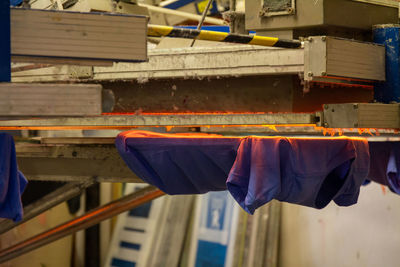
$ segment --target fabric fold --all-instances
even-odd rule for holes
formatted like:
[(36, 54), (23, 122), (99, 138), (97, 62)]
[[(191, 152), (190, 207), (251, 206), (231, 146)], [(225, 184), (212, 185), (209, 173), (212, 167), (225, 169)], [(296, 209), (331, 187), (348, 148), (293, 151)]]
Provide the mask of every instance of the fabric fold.
[(14, 220), (15, 221), (21, 221), (23, 214), (23, 207), (21, 199), (21, 196), (27, 184), (27, 181), (23, 174), (18, 169), (16, 158), (15, 146), (13, 137), (5, 133), (0, 133), (0, 217)]
[(135, 174), (146, 182), (158, 187), (164, 192), (171, 195), (178, 194), (194, 194), (205, 193), (211, 191), (217, 191), (226, 190), (226, 179), (236, 156), (236, 152), (240, 142), (240, 138), (226, 138), (216, 135), (194, 134), (163, 134), (140, 131), (132, 131), (128, 132), (124, 132), (117, 136), (116, 142), (116, 146), (120, 154), (126, 163)]
[(365, 139), (344, 137), (322, 138), (311, 138), (265, 137), (252, 136), (239, 138), (213, 135), (197, 135), (161, 134), (138, 131), (121, 133), (117, 138), (116, 145), (122, 157), (130, 168), (143, 180), (158, 187), (167, 194), (193, 194), (224, 190), (228, 189), (231, 194), (244, 210), (251, 214), (259, 207), (274, 199), (319, 209), (326, 207), (332, 200), (340, 206), (348, 206), (357, 203), (360, 187), (368, 175), (369, 165), (369, 154), (368, 143)]
[(360, 186), (367, 176), (369, 163), (368, 144), (364, 139), (334, 138), (296, 138), (274, 137), (250, 137), (241, 142), (236, 160), (227, 179), (227, 188), (242, 207), (251, 214), (259, 207), (273, 199), (315, 208), (323, 208), (333, 200), (339, 205), (347, 206), (353, 204), (358, 197)]
[(383, 185), (388, 186), (391, 191), (397, 194), (400, 194), (400, 172), (398, 171), (400, 168), (400, 142), (371, 142), (369, 147), (371, 160), (371, 164), (368, 179)]

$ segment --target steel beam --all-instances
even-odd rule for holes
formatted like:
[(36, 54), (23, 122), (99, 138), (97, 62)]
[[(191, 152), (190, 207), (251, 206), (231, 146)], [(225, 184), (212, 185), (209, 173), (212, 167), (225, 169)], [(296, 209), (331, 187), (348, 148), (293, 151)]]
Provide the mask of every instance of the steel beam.
[(142, 182), (126, 165), (120, 157), (113, 143), (105, 144), (66, 144), (62, 145), (50, 144), (33, 144), (17, 142), (16, 147), (17, 159), (19, 168), (26, 176), (30, 180), (34, 180), (80, 182), (88, 180), (93, 180), (97, 182)]
[(57, 189), (43, 197), (37, 201), (29, 205), (24, 208), (24, 213), (23, 220), (15, 223), (10, 220), (4, 220), (0, 222), (0, 234), (1, 234), (31, 219), (53, 207), (78, 195), (95, 182), (94, 179), (87, 179), (86, 181), (82, 181), (82, 183), (69, 183)]
[(116, 63), (111, 67), (93, 67), (92, 77), (88, 77), (85, 71), (82, 75), (76, 72), (76, 67), (69, 66), (55, 66), (42, 69), (21, 71), (13, 73), (13, 82), (37, 82), (75, 80), (79, 78), (100, 81), (131, 80), (136, 80), (143, 83), (149, 79), (178, 78), (193, 79), (219, 77), (245, 76), (262, 75), (283, 75), (292, 74), (296, 75), (304, 71), (304, 49), (281, 49), (257, 47), (240, 45), (233, 46), (208, 47), (174, 48), (154, 49), (150, 50), (148, 55), (149, 61), (141, 63)]
[(17, 257), (35, 249), (43, 246), (64, 237), (97, 224), (104, 220), (108, 219), (121, 213), (130, 210), (150, 201), (165, 194), (151, 185), (145, 188), (103, 206), (97, 208), (81, 216), (46, 231), (19, 243), (0, 251), (0, 263), (2, 263)]
[(181, 114), (155, 115), (113, 115), (77, 118), (71, 117), (67, 117), (52, 119), (5, 120), (0, 121), (0, 130), (21, 130), (25, 129), (36, 130), (59, 130), (76, 129), (128, 129), (138, 127), (155, 127), (178, 126), (193, 127), (213, 125), (225, 126), (264, 125), (301, 124), (316, 124), (316, 118), (314, 113), (257, 113), (255, 114), (195, 114), (191, 115)]

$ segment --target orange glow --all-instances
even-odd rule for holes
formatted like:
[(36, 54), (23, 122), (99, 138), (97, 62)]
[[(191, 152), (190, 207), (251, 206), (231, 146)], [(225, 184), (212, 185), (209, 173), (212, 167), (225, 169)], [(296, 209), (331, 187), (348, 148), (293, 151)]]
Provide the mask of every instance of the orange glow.
[(189, 111), (185, 112), (139, 112), (141, 113), (135, 112), (120, 112), (106, 113), (102, 113), (102, 115), (110, 116), (131, 115), (249, 115), (260, 114), (258, 115), (265, 114), (275, 114), (272, 112), (220, 112), (222, 111), (214, 112), (194, 112)]
[(374, 88), (374, 86), (373, 85), (355, 84), (349, 84), (337, 82), (329, 82), (313, 81), (310, 83), (314, 84), (330, 86), (335, 86), (333, 85), (344, 87), (355, 87), (362, 88), (370, 90), (373, 90)]
[(386, 195), (387, 190), (386, 192), (386, 186), (382, 185), (381, 186), (381, 187), (383, 195)]
[(342, 80), (351, 81), (358, 81), (360, 82), (371, 83), (372, 85), (373, 81), (360, 79), (352, 78), (345, 77), (329, 76), (322, 76), (324, 77), (332, 79)]
[[(168, 133), (174, 128), (191, 128), (204, 127), (210, 129), (211, 127), (215, 128), (219, 127), (224, 128), (243, 128), (247, 127), (252, 128), (266, 128), (275, 132), (278, 133), (280, 132), (280, 128), (310, 128), (317, 132), (321, 132), (325, 136), (346, 136), (346, 132), (352, 133), (356, 132), (360, 135), (379, 136), (380, 134), (379, 130), (375, 128), (328, 128), (317, 126), (314, 124), (286, 124), (268, 125), (270, 124), (262, 125), (247, 125), (195, 125), (173, 126), (161, 126), (157, 125), (151, 126), (84, 126), (17, 126), (1, 127), (0, 125), (0, 130), (94, 130), (105, 129), (126, 130), (135, 129), (143, 127), (165, 128)], [(390, 129), (394, 134), (398, 134), (400, 132), (398, 130)], [(301, 132), (301, 129), (298, 130)]]

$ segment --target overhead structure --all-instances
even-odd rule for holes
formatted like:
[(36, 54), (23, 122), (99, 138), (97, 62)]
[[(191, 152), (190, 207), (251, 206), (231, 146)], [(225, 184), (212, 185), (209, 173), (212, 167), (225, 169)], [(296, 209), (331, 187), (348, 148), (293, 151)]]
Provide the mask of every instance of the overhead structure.
[(128, 129), (138, 127), (165, 127), (172, 126), (189, 127), (219, 125), (219, 126), (264, 125), (307, 124), (311, 124), (316, 123), (315, 115), (310, 113), (259, 113), (257, 114), (165, 114), (143, 115), (107, 115), (79, 118), (69, 117), (48, 119), (14, 120), (6, 120), (0, 121), (0, 129), (5, 130), (18, 130), (26, 129), (47, 130), (90, 129)]
[(94, 84), (28, 84), (0, 83), (0, 95), (2, 96), (0, 100), (0, 117), (30, 116), (87, 116), (100, 115), (102, 111), (102, 86)]
[(191, 39), (205, 40), (223, 42), (236, 43), (265, 46), (287, 48), (301, 48), (301, 42), (296, 40), (287, 40), (281, 39), (274, 37), (269, 37), (253, 35), (235, 34), (220, 32), (207, 31), (207, 30), (190, 29), (174, 27), (157, 25), (148, 25), (148, 36), (157, 37), (165, 36), (168, 37), (177, 37)]
[(10, 0), (5, 0), (0, 2), (0, 25), (2, 25), (0, 28), (0, 82), (9, 82), (11, 79), (11, 68), (10, 63), (11, 61), (10, 56), (11, 52), (10, 41)]
[(91, 65), (110, 65), (116, 61), (132, 62), (143, 61), (147, 60), (147, 45), (146, 38), (147, 20), (146, 16), (140, 16), (116, 14), (68, 12), (60, 11), (11, 8), (11, 54), (13, 62), (34, 62), (60, 64)]
[(251, 30), (255, 30), (266, 35), (271, 35), (279, 36), (283, 38), (297, 38), (301, 36), (320, 35), (331, 35), (339, 37), (352, 38), (363, 40), (370, 38), (371, 27), (375, 24), (390, 23), (398, 23), (398, 2), (394, 0), (320, 0), (316, 1), (300, 0), (296, 1), (292, 0), (263, 0), (261, 1), (245, 1), (246, 17), (246, 29)]
[[(388, 81), (384, 46), (371, 43), (371, 24), (393, 23), (398, 21), (398, 2), (389, 0), (323, 0), (318, 1), (300, 0), (264, 1), (246, 1), (246, 30), (257, 30), (256, 35), (199, 31), (165, 26), (147, 25), (146, 17), (116, 14), (74, 13), (18, 9), (11, 9), (11, 41), (0, 38), (0, 44), (10, 51), (0, 58), (1, 79), (7, 81), (9, 74), (10, 52), (13, 60), (40, 63), (40, 68), (18, 65), (13, 68), (13, 82), (30, 83), (35, 92), (20, 91), (28, 98), (46, 89), (55, 94), (45, 92), (46, 97), (56, 99), (48, 108), (54, 111), (60, 101), (61, 87), (70, 94), (78, 93), (67, 102), (82, 103), (92, 98), (96, 111), (84, 112), (85, 107), (55, 114), (34, 113), (29, 105), (24, 113), (12, 113), (11, 105), (0, 101), (3, 118), (0, 122), (0, 130), (120, 130), (152, 127), (156, 131), (183, 131), (244, 134), (320, 136), (336, 131), (353, 135), (369, 133), (367, 141), (399, 141), (400, 105), (372, 103), (374, 84)], [(114, 139), (93, 139), (79, 138), (30, 139), (26, 142), (17, 142), (16, 149), (20, 169), (30, 180), (72, 182), (46, 198), (36, 206), (29, 206), (26, 211), (29, 218), (77, 194), (89, 185), (99, 182), (138, 182), (142, 181), (131, 172), (115, 150)], [(162, 192), (150, 187), (140, 192), (99, 208), (85, 215), (18, 244), (0, 251), (0, 263), (10, 259), (160, 196)], [(146, 36), (161, 36), (218, 41), (227, 46), (154, 49), (147, 54)], [(104, 104), (100, 96), (101, 89), (110, 91), (113, 98), (111, 112), (101, 113)], [(109, 11), (126, 12), (132, 8), (133, 4), (120, 2), (115, 8), (108, 4)], [(3, 223), (0, 227), (0, 232), (10, 229), (16, 225)], [(90, 65), (95, 67), (57, 66), (52, 64)], [(84, 82), (85, 86), (65, 85), (65, 82)], [(221, 19), (208, 19), (216, 24), (226, 24)], [(12, 84), (16, 91), (27, 84)], [(7, 37), (7, 28), (1, 27), (0, 33)], [(8, 90), (0, 91), (11, 97), (15, 93)], [(32, 84), (32, 82), (45, 82), (50, 84)], [(94, 92), (82, 92), (90, 87)], [(371, 136), (381, 131), (381, 136)], [(7, 59), (6, 64), (2, 65), (2, 59)], [(7, 88), (8, 84), (3, 84), (0, 88)], [(0, 21), (8, 15), (0, 16)], [(94, 86), (89, 83), (101, 83)], [(64, 190), (64, 194), (55, 195)]]

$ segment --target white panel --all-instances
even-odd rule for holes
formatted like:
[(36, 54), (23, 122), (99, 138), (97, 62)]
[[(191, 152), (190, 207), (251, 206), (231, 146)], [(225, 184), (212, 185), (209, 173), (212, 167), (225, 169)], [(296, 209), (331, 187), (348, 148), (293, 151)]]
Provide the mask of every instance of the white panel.
[(132, 217), (127, 216), (125, 225), (134, 228), (144, 230), (147, 228), (148, 223), (149, 219), (148, 218), (144, 218)]
[(400, 196), (394, 194), (386, 189), (386, 194), (378, 184), (371, 184), (362, 188), (358, 204), (350, 207), (339, 207), (331, 203), (327, 208), (320, 210), (289, 204), (283, 205), (282, 224), (282, 231), (280, 243), (280, 267), (322, 267), (349, 267), (360, 266), (367, 267), (390, 266), (399, 266), (398, 254), (400, 250)]
[(135, 262), (139, 259), (139, 251), (137, 251), (132, 249), (120, 248), (122, 247), (118, 248), (118, 256), (116, 256), (120, 259), (128, 261)]

